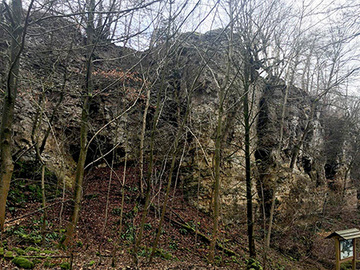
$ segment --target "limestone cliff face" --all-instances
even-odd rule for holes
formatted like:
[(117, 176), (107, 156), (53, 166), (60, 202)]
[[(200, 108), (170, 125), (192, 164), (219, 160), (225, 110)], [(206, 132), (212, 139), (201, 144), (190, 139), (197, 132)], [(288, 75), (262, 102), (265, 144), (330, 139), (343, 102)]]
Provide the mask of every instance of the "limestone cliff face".
[[(302, 187), (301, 193), (308, 193), (312, 201), (311, 191), (317, 191), (314, 197), (318, 196), (317, 189), (322, 193), (325, 179), (324, 167), (326, 161), (324, 158), (324, 132), (319, 120), (320, 115), (317, 107), (312, 107), (312, 101), (310, 96), (302, 90), (295, 87), (287, 87), (282, 80), (272, 78), (267, 80), (267, 84), (257, 108), (259, 112), (257, 122), (257, 142), (254, 155), (256, 160), (258, 174), (256, 179), (258, 193), (265, 204), (265, 209), (267, 216), (269, 213), (274, 190), (277, 198), (281, 200), (290, 196), (294, 192), (300, 194), (297, 190)], [(299, 147), (299, 154), (294, 158), (294, 151)], [(291, 162), (293, 158), (294, 166), (295, 167), (291, 168)]]
[[(320, 115), (316, 113), (314, 119), (309, 120), (311, 101), (309, 96), (303, 91), (295, 87), (288, 89), (282, 80), (259, 78), (254, 88), (255, 92), (251, 101), (253, 119), (251, 148), (253, 153), (252, 162), (252, 175), (254, 191), (254, 199), (260, 203), (264, 200), (267, 213), (270, 209), (270, 202), (275, 188), (277, 198), (281, 201), (295, 194), (300, 197), (305, 193), (310, 194), (314, 191), (312, 202), (308, 199), (309, 207), (315, 202), (315, 197), (321, 198), (317, 205), (320, 210), (323, 196), (325, 175), (324, 171), (325, 161), (323, 155), (324, 151), (323, 128), (319, 120)], [(188, 188), (191, 192), (189, 198), (204, 211), (211, 211), (213, 180), (212, 167), (214, 163), (213, 159), (215, 144), (213, 135), (216, 127), (217, 99), (210, 100), (207, 94), (201, 94), (196, 99), (193, 107), (194, 115), (198, 115), (197, 122), (193, 121), (193, 128), (192, 132), (197, 134), (196, 141), (193, 141), (192, 151), (184, 165), (191, 168), (184, 176)], [(222, 152), (223, 159), (221, 184), (222, 212), (228, 221), (234, 221), (237, 217), (242, 215), (245, 203), (245, 176), (243, 147), (244, 143), (244, 130), (242, 122), (242, 107), (240, 102), (235, 110), (224, 116), (224, 136)], [(294, 168), (290, 170), (290, 162), (294, 148), (304, 135), (304, 131), (308, 121), (311, 121), (312, 128), (308, 133), (304, 144), (302, 145)], [(289, 91), (289, 102), (285, 109), (284, 119), (282, 115), (285, 91)], [(283, 137), (280, 146), (280, 129), (282, 125), (283, 131)], [(230, 101), (227, 105), (228, 108), (233, 108), (235, 104)]]
[[(294, 86), (287, 86), (283, 80), (276, 78), (266, 78), (258, 77), (251, 90), (252, 126), (252, 175), (254, 191), (254, 200), (260, 204), (264, 203), (266, 215), (270, 214), (271, 200), (275, 190), (277, 201), (277, 208), (290, 212), (299, 208), (297, 216), (322, 212), (330, 191), (335, 184), (339, 187), (346, 185), (344, 178), (349, 162), (342, 162), (347, 151), (341, 117), (330, 113), (331, 121), (327, 120), (327, 107), (315, 100), (306, 92)], [(183, 174), (190, 200), (202, 210), (211, 212), (212, 206), (214, 177), (213, 172), (215, 144), (215, 133), (219, 102), (219, 88), (212, 83), (208, 83), (206, 89), (201, 92), (197, 91), (193, 98), (191, 134), (194, 138), (189, 148), (189, 154), (182, 165), (186, 168)], [(233, 75), (235, 88), (230, 91), (224, 106), (226, 113), (223, 120), (222, 162), (221, 173), (221, 186), (222, 214), (229, 221), (236, 221), (237, 217), (242, 215), (245, 203), (244, 133), (241, 97), (242, 89), (237, 77)], [(212, 56), (217, 65), (209, 63), (210, 67), (217, 75), (225, 72), (224, 51), (221, 56), (217, 55)], [(208, 46), (214, 38), (213, 33), (196, 36), (196, 47)], [(347, 186), (351, 199), (354, 195), (349, 181)], [(202, 77), (203, 81), (212, 81), (209, 75)], [(330, 131), (334, 125), (341, 125), (334, 131)], [(214, 47), (221, 48), (222, 43), (218, 42)], [(287, 103), (284, 105), (286, 95)]]
[[(99, 165), (104, 159), (95, 160), (114, 149), (119, 162), (126, 151), (133, 162), (138, 162), (140, 134), (146, 100), (145, 91), (149, 86), (152, 92), (148, 116), (146, 138), (147, 142), (154, 116), (156, 99), (160, 97), (160, 117), (157, 124), (155, 153), (158, 164), (166, 160), (176, 132), (185, 113), (188, 98), (191, 110), (184, 132), (178, 158), (180, 177), (189, 199), (203, 211), (211, 211), (212, 206), (213, 174), (216, 122), (219, 106), (219, 86), (224, 80), (226, 42), (217, 31), (204, 34), (184, 34), (180, 36), (180, 42), (173, 45), (170, 60), (164, 61), (158, 57), (163, 53), (157, 48), (152, 52), (140, 52), (118, 47), (105, 41), (95, 50), (94, 94), (90, 111), (90, 124), (89, 141), (105, 125), (101, 132), (92, 141), (89, 148), (87, 164)], [(337, 145), (336, 151), (328, 151), (329, 121), (325, 120), (322, 105), (313, 106), (311, 97), (299, 88), (286, 86), (281, 79), (259, 77), (251, 88), (252, 138), (251, 142), (254, 190), (254, 200), (265, 202), (266, 211), (269, 211), (269, 202), (275, 189), (280, 202), (290, 197), (304, 204), (302, 212), (313, 206), (320, 211), (328, 186), (327, 178), (334, 182), (341, 177), (341, 159), (344, 155), (346, 139)], [(83, 38), (77, 28), (65, 20), (59, 20), (56, 24), (72, 39), (63, 39), (64, 32), (49, 31), (47, 35), (40, 35), (39, 30), (56, 28), (40, 20), (31, 26), (22, 60), (21, 83), (17, 104), (14, 131), (14, 160), (28, 160), (35, 159), (34, 142), (41, 142), (45, 135), (49, 133), (43, 153), (43, 157), (49, 169), (70, 184), (72, 180), (78, 153), (78, 141), (82, 96), (82, 86), (84, 82), (84, 57)], [(229, 220), (234, 220), (243, 213), (242, 207), (245, 203), (244, 136), (242, 104), (242, 87), (238, 80), (238, 74), (235, 67), (231, 74), (234, 83), (228, 92), (224, 106), (221, 176), (222, 215)], [(290, 169), (291, 156), (298, 144), (299, 149), (294, 168)], [(286, 90), (288, 94), (287, 105), (282, 118), (284, 98)], [(0, 49), (5, 52), (7, 44), (0, 40)], [(2, 86), (6, 79), (5, 68), (1, 73)], [(111, 162), (112, 154), (105, 155), (105, 161)], [(0, 57), (0, 63), (6, 63), (5, 57)], [(145, 156), (149, 147), (148, 142), (145, 146)], [(304, 194), (308, 194), (308, 201), (304, 200)], [(284, 136), (280, 139), (281, 126)], [(292, 206), (283, 204), (283, 208)], [(236, 62), (241, 67), (241, 60)]]
[[(30, 19), (30, 24), (26, 38), (24, 50), (21, 56), (21, 69), (16, 107), (13, 137), (14, 152), (13, 156), (15, 162), (28, 162), (35, 159), (34, 143), (42, 144), (45, 137), (47, 138), (42, 155), (48, 169), (52, 171), (60, 181), (64, 180), (70, 186), (72, 186), (79, 149), (79, 141), (80, 119), (82, 108), (83, 87), (85, 78), (84, 70), (85, 58), (84, 37), (74, 23), (63, 19), (55, 19), (47, 20), (45, 14), (33, 13)], [(95, 51), (94, 94), (90, 111), (90, 125), (89, 140), (101, 128), (112, 119), (118, 118), (106, 126), (103, 130), (92, 142), (89, 147), (88, 164), (111, 150), (116, 145), (120, 146), (117, 151), (123, 156), (126, 137), (132, 138), (131, 132), (137, 137), (138, 130), (126, 125), (127, 119), (131, 119), (137, 126), (140, 111), (131, 110), (127, 113), (122, 113), (134, 103), (136, 97), (138, 97), (138, 108), (143, 106), (144, 100), (143, 95), (139, 98), (137, 94), (143, 83), (137, 71), (123, 72), (139, 60), (134, 51), (117, 47), (107, 41), (99, 42), (99, 49)], [(7, 49), (6, 34), (1, 28), (0, 35), (6, 37), (0, 41), (1, 56), (0, 61), (4, 66), (0, 73), (1, 89), (6, 89), (7, 61), (6, 57)], [(121, 59), (121, 65), (115, 61), (106, 61), (110, 58)]]

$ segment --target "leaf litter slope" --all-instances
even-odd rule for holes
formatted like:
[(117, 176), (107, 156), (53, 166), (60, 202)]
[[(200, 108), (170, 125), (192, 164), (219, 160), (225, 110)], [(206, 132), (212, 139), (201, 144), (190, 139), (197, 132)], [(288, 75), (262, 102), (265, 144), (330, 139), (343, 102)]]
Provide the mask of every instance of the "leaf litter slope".
[[(67, 250), (57, 249), (62, 231), (70, 217), (71, 192), (67, 190), (63, 212), (61, 208), (61, 195), (47, 204), (52, 206), (47, 209), (48, 218), (46, 232), (47, 237), (45, 243), (46, 248), (56, 250), (56, 257), (63, 257), (50, 260), (53, 265), (58, 265), (58, 270), (60, 263), (69, 262), (73, 252), (73, 269), (111, 269), (111, 259), (114, 246), (116, 246), (116, 269), (127, 267), (134, 269), (132, 250), (136, 232), (140, 224), (142, 209), (138, 188), (139, 173), (135, 167), (128, 167), (126, 174), (126, 182), (124, 190), (123, 228), (119, 235), (119, 228), (121, 207), (123, 167), (119, 167), (113, 172), (110, 188), (109, 197), (107, 198), (110, 175), (111, 170), (107, 168), (94, 168), (88, 172), (85, 179), (81, 213), (76, 237), (72, 246)], [(152, 265), (148, 265), (146, 256), (151, 245), (159, 222), (160, 211), (164, 196), (163, 191), (164, 183), (159, 183), (152, 187), (152, 198), (150, 210), (146, 220), (144, 236), (138, 256), (140, 269), (213, 269), (207, 261), (208, 251), (208, 241), (185, 227), (193, 228), (209, 238), (212, 226), (212, 219), (189, 204), (185, 199), (181, 188), (176, 190), (171, 197), (160, 241), (159, 251)], [(18, 237), (10, 232), (20, 227), (24, 229), (27, 234), (39, 229), (41, 222), (41, 211), (35, 212), (41, 207), (40, 202), (27, 202), (25, 207), (8, 215), (8, 224), (9, 232), (7, 233), (8, 249), (19, 247), (25, 248), (29, 245), (39, 246), (39, 243), (30, 243), (17, 238)], [(241, 269), (244, 264), (244, 251), (238, 247), (246, 246), (245, 238), (241, 236), (243, 232), (233, 229), (226, 230), (222, 227), (223, 239), (231, 239), (232, 247), (230, 243), (226, 246), (235, 250), (242, 257), (232, 257), (223, 252), (218, 253), (216, 269)], [(44, 269), (48, 268), (41, 257), (34, 269)], [(13, 264), (8, 260), (3, 260), (2, 265), (12, 270)], [(108, 217), (105, 225), (106, 208), (108, 200)], [(57, 232), (55, 237), (48, 236), (53, 232)]]
[[(6, 238), (8, 251), (17, 248), (27, 249), (29, 245), (39, 248), (38, 252), (29, 253), (25, 255), (43, 255), (36, 264), (35, 269), (48, 269), (51, 264), (50, 269), (60, 269), (62, 263), (70, 263), (71, 252), (73, 256), (73, 269), (131, 269), (135, 269), (132, 252), (135, 235), (139, 227), (143, 205), (139, 196), (139, 173), (136, 167), (128, 167), (126, 173), (126, 182), (124, 188), (123, 228), (119, 234), (122, 193), (122, 182), (124, 169), (121, 165), (113, 171), (108, 200), (108, 217), (105, 225), (107, 198), (111, 170), (107, 168), (96, 168), (90, 169), (85, 178), (82, 206), (76, 237), (72, 246), (67, 250), (58, 249), (62, 232), (70, 216), (71, 191), (66, 193), (64, 209), (61, 216), (61, 195), (47, 203), (52, 206), (47, 209), (48, 218), (45, 244), (42, 248), (39, 242), (32, 242), (27, 239), (19, 237), (19, 233), (15, 234), (21, 227), (25, 235), (31, 235), (35, 230), (40, 231), (41, 223), (41, 212), (25, 216), (38, 210), (41, 206), (40, 202), (27, 202), (25, 206), (10, 214), (9, 212)], [(207, 260), (208, 256), (208, 247), (212, 229), (212, 220), (210, 215), (201, 212), (187, 202), (180, 184), (176, 190), (171, 192), (170, 202), (160, 240), (159, 250), (153, 264), (147, 264), (147, 255), (154, 239), (160, 216), (160, 211), (164, 196), (163, 191), (164, 183), (159, 182), (152, 186), (152, 197), (150, 210), (146, 220), (144, 236), (138, 255), (140, 269), (245, 269), (247, 252), (246, 221), (245, 216), (236, 224), (220, 225), (220, 243), (236, 255), (230, 254), (225, 250), (217, 249), (216, 266), (211, 266)], [(267, 252), (271, 265), (286, 267), (282, 269), (325, 269), (321, 264), (314, 261), (310, 258), (306, 261), (299, 262), (292, 260), (273, 249)], [(263, 253), (261, 246), (261, 236), (258, 236), (258, 259), (262, 261)], [(10, 260), (2, 260), (1, 265), (8, 269), (15, 269)], [(116, 249), (116, 266), (112, 268), (111, 264), (114, 245)], [(314, 246), (319, 247), (317, 243), (325, 244), (317, 239)], [(56, 253), (48, 254), (45, 250), (51, 250)], [(53, 257), (45, 259), (48, 255)], [(198, 234), (194, 233), (198, 229)]]

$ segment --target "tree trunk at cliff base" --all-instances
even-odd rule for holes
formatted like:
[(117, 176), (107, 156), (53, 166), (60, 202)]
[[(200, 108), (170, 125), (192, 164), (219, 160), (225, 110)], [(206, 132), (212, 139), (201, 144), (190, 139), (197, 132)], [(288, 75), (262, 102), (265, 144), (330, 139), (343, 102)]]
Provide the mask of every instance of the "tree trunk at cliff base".
[(74, 203), (73, 210), (70, 223), (67, 227), (66, 238), (64, 242), (65, 246), (69, 244), (71, 241), (76, 228), (79, 217), (80, 210), (81, 206), (81, 201), (83, 193), (83, 187), (84, 169), (86, 158), (87, 153), (86, 144), (86, 139), (88, 131), (88, 111), (87, 109), (89, 101), (87, 97), (83, 106), (82, 121), (81, 128), (80, 141), (81, 139), (80, 146), (80, 153), (77, 165), (75, 180), (74, 185), (75, 190), (74, 195)]
[[(12, 135), (14, 112), (14, 108), (16, 99), (18, 83), (19, 71), (20, 66), (19, 64), (20, 56), (23, 46), (21, 39), (23, 32), (21, 25), (22, 5), (21, 0), (13, 0), (11, 5), (12, 15), (11, 36), (12, 38), (10, 48), (10, 68), (8, 73), (6, 95), (4, 99), (0, 135), (0, 150), (1, 154), (0, 156), (1, 160), (0, 173), (0, 230), (2, 234), (4, 229), (5, 217), (6, 203), (14, 167), (12, 156)], [(31, 8), (31, 3), (30, 5), (29, 11)]]
[(94, 40), (94, 22), (95, 0), (90, 0), (88, 9), (89, 11), (87, 21), (87, 27), (86, 31), (87, 35), (87, 55), (86, 70), (85, 89), (81, 119), (80, 136), (80, 149), (79, 158), (77, 163), (76, 174), (74, 182), (74, 204), (72, 212), (71, 220), (67, 227), (66, 237), (64, 243), (65, 246), (69, 244), (72, 240), (79, 218), (81, 203), (83, 192), (83, 187), (84, 171), (88, 147), (87, 142), (89, 115), (89, 111), (93, 89), (93, 71), (94, 67), (93, 62)]
[(2, 120), (1, 134), (0, 139), (1, 143), (0, 147), (1, 153), (1, 173), (0, 177), (1, 181), (0, 186), (0, 223), (1, 233), (4, 229), (5, 215), (6, 203), (13, 171), (14, 167), (12, 157), (12, 142), (11, 144), (12, 127), (14, 108), (14, 99), (8, 96), (5, 100), (3, 115)]

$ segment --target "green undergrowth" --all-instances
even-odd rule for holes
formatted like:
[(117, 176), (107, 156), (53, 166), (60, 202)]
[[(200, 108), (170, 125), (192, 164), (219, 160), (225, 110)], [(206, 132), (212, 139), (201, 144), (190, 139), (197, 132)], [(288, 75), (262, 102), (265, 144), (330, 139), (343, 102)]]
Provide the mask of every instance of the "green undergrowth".
[[(8, 194), (7, 205), (9, 212), (13, 214), (19, 209), (25, 207), (27, 203), (36, 202), (41, 202), (42, 197), (41, 186), (41, 165), (33, 161), (18, 161), (15, 165), (15, 167), (9, 192)], [(48, 199), (56, 197), (60, 195), (60, 190), (58, 190), (57, 179), (55, 175), (47, 169), (45, 169), (45, 188)]]
[[(51, 230), (42, 235), (41, 231), (42, 225), (42, 218), (38, 219), (32, 217), (32, 222), (31, 226), (19, 225), (8, 227), (5, 232), (8, 237), (12, 237), (18, 242), (22, 245), (33, 246), (43, 244), (50, 247), (56, 245), (60, 240), (64, 230)], [(45, 223), (47, 228), (54, 228), (53, 224), (46, 221)]]
[(246, 261), (247, 265), (247, 269), (250, 270), (263, 270), (262, 266), (261, 266), (260, 262), (252, 258), (250, 258), (250, 259)]
[[(13, 264), (22, 269), (32, 269), (36, 265), (44, 262), (45, 259), (53, 254), (58, 253), (57, 248), (57, 241), (60, 237), (60, 233), (54, 231), (44, 234), (44, 240), (41, 231), (41, 227), (42, 221), (32, 218), (32, 222), (30, 226), (18, 225), (8, 227), (6, 231), (6, 240), (1, 243), (0, 252), (1, 257), (6, 260), (11, 260)], [(46, 223), (48, 227), (52, 227), (52, 224)]]
[[(167, 260), (178, 260), (178, 258), (172, 254), (172, 253), (161, 248), (157, 248), (155, 252), (155, 257), (161, 258)], [(141, 257), (149, 257), (152, 252), (152, 247), (141, 247), (137, 255)], [(130, 253), (133, 253), (132, 249), (131, 251), (130, 249)]]
[[(0, 256), (6, 260), (11, 260), (13, 264), (22, 269), (34, 269), (35, 265), (43, 263), (43, 265), (51, 268), (56, 266), (60, 266), (66, 261), (63, 261), (52, 263), (50, 262), (55, 260), (51, 258), (52, 254), (56, 254), (58, 252), (55, 250), (51, 250), (34, 246), (11, 247), (7, 247), (6, 248), (6, 244), (2, 244), (5, 246), (0, 248)], [(63, 267), (60, 269), (69, 269)]]

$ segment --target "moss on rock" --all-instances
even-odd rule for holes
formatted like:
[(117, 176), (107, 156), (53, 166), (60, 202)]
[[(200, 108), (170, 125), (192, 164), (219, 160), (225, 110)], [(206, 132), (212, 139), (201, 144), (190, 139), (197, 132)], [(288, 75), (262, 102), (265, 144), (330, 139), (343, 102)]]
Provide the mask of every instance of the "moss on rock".
[(17, 257), (15, 257), (12, 261), (16, 266), (26, 269), (33, 269), (34, 267), (34, 263), (31, 261), (21, 256)]

